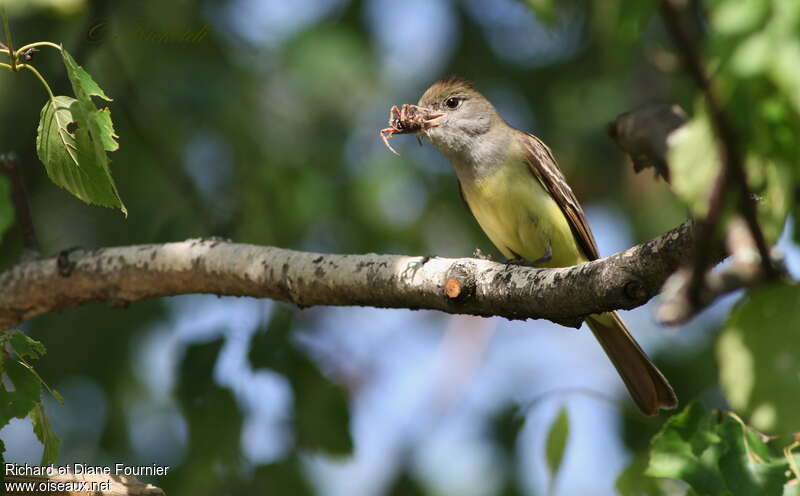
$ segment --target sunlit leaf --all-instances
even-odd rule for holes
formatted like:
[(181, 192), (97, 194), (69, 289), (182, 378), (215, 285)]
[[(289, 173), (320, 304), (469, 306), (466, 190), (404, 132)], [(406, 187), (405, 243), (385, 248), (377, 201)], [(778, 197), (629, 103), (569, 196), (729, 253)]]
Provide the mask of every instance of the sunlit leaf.
[(783, 456), (774, 456), (763, 438), (732, 415), (706, 411), (702, 405), (694, 401), (682, 412), (670, 418), (659, 433), (652, 440), (649, 466), (646, 473), (651, 476), (674, 478), (688, 483), (697, 494), (710, 496), (723, 495), (745, 496), (779, 494), (787, 480), (787, 464)]
[(701, 494), (724, 494), (726, 487), (718, 468), (720, 438), (715, 431), (715, 422), (701, 404), (694, 402), (678, 414), (672, 416), (651, 442), (650, 460), (646, 475), (679, 479), (685, 481)]
[(720, 383), (724, 394), (733, 408), (747, 417), (752, 425), (762, 431), (786, 436), (800, 430), (800, 343), (800, 283), (788, 284), (778, 284), (749, 291), (747, 296), (736, 307), (724, 325), (717, 344), (717, 355), (720, 367)]
[(108, 166), (108, 160), (101, 136), (96, 130), (92, 133), (91, 128), (99, 128), (104, 120), (105, 111), (96, 110), (87, 112), (84, 105), (76, 99), (65, 96), (56, 96), (54, 108), (52, 101), (48, 101), (42, 109), (37, 138), (37, 154), (44, 165), (51, 180), (85, 202), (110, 207), (116, 207), (126, 212), (119, 196)]
[(708, 197), (714, 181), (718, 174), (720, 166), (718, 150), (714, 135), (709, 120), (704, 112), (698, 111), (688, 123), (670, 135), (669, 140), (668, 161), (670, 165), (673, 189), (690, 208), (693, 214), (699, 217), (705, 216), (708, 208)]
[(72, 88), (77, 98), (59, 96), (47, 102), (42, 111), (37, 137), (37, 153), (52, 180), (85, 202), (121, 209), (127, 216), (127, 211), (120, 197), (110, 171), (107, 152), (117, 150), (118, 144), (108, 108), (97, 109), (91, 97), (97, 97), (107, 101), (111, 100), (82, 67), (78, 66), (66, 50), (62, 50), (63, 59)]

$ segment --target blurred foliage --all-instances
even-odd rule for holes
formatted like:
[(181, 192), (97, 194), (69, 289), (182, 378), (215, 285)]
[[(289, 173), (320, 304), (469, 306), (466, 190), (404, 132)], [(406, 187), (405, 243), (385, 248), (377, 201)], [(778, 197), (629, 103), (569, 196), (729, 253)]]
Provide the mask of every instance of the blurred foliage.
[[(43, 39), (61, 43), (113, 99), (114, 127), (96, 134), (109, 151), (111, 134), (120, 135), (113, 165), (114, 179), (130, 215), (89, 207), (52, 186), (36, 154), (37, 117), (45, 94), (35, 79), (0, 71), (0, 151), (19, 154), (37, 230), (45, 255), (67, 248), (138, 244), (215, 235), (246, 242), (342, 253), (381, 252), (467, 256), (477, 246), (490, 253), (491, 246), (460, 203), (451, 170), (429, 147), (398, 138), (399, 159), (386, 152), (377, 136), (392, 103), (414, 102), (431, 81), (451, 72), (472, 79), (514, 124), (532, 131), (549, 144), (583, 204), (608, 206), (629, 221), (633, 241), (644, 241), (680, 223), (689, 211), (700, 212), (716, 167), (716, 146), (697, 91), (682, 69), (658, 16), (657, 3), (634, 0), (526, 0), (445, 2), (438, 16), (392, 16), (399, 3), (362, 0), (299, 2), (290, 15), (272, 10), (267, 23), (258, 8), (277, 8), (283, 1), (113, 2), (109, 0), (6, 1), (17, 46)], [(291, 403), (289, 417), (278, 421), (288, 440), (270, 459), (251, 460), (243, 451), (247, 406), (215, 373), (233, 337), (198, 338), (168, 355), (180, 366), (164, 381), (167, 399), (156, 399), (144, 380), (140, 354), (155, 329), (173, 329), (175, 306), (168, 299), (136, 303), (124, 312), (101, 304), (39, 317), (25, 324), (25, 331), (52, 350), (37, 361), (37, 372), (52, 383), (80, 376), (103, 391), (107, 413), (91, 438), (65, 425), (59, 463), (171, 463), (169, 475), (154, 481), (170, 495), (241, 494), (315, 494), (331, 486), (307, 455), (343, 460), (360, 449), (348, 413), (372, 377), (349, 377), (347, 357), (321, 357), (292, 337), (295, 330), (322, 329), (327, 321), (278, 304), (249, 343), (248, 366), (284, 377)], [(768, 239), (777, 239), (789, 210), (794, 208), (795, 237), (800, 240), (798, 141), (800, 134), (800, 4), (794, 0), (709, 0), (694, 3), (698, 37), (720, 96), (747, 154), (748, 173)], [(797, 286), (786, 284), (749, 292), (725, 322), (719, 341), (698, 339), (665, 358), (663, 367), (684, 402), (697, 397), (719, 408), (728, 404), (749, 423), (771, 435), (800, 431), (798, 412)], [(676, 494), (674, 478), (693, 484), (693, 492), (777, 487), (780, 461), (752, 431), (728, 416), (720, 420), (695, 404), (669, 421), (650, 448), (659, 424), (625, 417), (621, 432), (634, 458), (616, 486), (621, 494)], [(676, 138), (676, 194), (649, 174), (635, 174), (603, 130), (620, 113), (650, 101), (676, 102), (692, 112), (692, 122)], [(494, 409), (486, 436), (498, 458), (497, 494), (530, 494), (517, 475), (523, 418), (512, 404)], [(174, 408), (186, 429), (183, 444), (150, 448), (178, 455), (143, 456), (133, 405), (155, 410), (162, 401)], [(51, 429), (36, 407), (42, 387), (25, 369), (13, 366), (8, 378), (23, 385), (15, 413), (32, 415), (38, 436), (50, 445), (44, 456), (53, 456)], [(58, 96), (71, 93), (100, 113), (88, 90), (82, 97), (57, 52), (42, 49), (32, 60)], [(0, 175), (0, 264), (10, 266), (20, 257), (22, 233), (13, 223), (8, 182)], [(570, 420), (562, 410), (537, 446), (553, 475), (563, 472)], [(390, 494), (440, 494), (410, 468), (409, 445), (382, 486)], [(540, 17), (527, 19), (528, 7)], [(762, 461), (747, 459), (748, 449)]]
[(792, 433), (800, 431), (800, 373), (800, 283), (773, 285), (752, 290), (734, 309), (724, 325), (716, 346), (717, 358), (720, 364), (720, 385), (731, 406), (755, 427), (764, 432), (782, 436), (785, 441)]
[(555, 486), (554, 482), (558, 474), (567, 444), (569, 433), (569, 417), (566, 408), (562, 407), (559, 411), (549, 430), (546, 445), (546, 457), (551, 479), (551, 487)]

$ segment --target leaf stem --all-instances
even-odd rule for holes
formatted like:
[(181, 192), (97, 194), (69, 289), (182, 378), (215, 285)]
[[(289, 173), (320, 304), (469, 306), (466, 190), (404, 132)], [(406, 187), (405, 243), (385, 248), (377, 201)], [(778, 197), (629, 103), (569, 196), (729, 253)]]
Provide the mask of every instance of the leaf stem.
[(62, 50), (61, 45), (46, 41), (41, 41), (39, 42), (31, 43), (23, 46), (18, 49), (14, 52), (15, 56), (19, 57), (23, 53), (28, 50), (35, 47), (42, 46), (47, 46), (55, 48), (60, 51)]
[(18, 67), (27, 69), (34, 73), (36, 76), (44, 86), (55, 109), (55, 98), (53, 93), (49, 85), (38, 70), (30, 64), (19, 64)]
[(14, 53), (12, 37), (9, 23), (7, 14), (5, 8), (5, 4), (0, 4), (0, 17), (2, 17), (3, 27), (6, 46), (11, 56), (11, 64), (10, 66), (13, 73), (17, 71), (16, 57)]

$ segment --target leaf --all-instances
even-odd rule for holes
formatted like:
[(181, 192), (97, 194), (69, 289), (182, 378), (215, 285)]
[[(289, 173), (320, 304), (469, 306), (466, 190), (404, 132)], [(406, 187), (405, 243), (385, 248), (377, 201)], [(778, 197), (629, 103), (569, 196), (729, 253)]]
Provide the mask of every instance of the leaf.
[(715, 431), (714, 420), (700, 403), (693, 402), (680, 413), (670, 417), (661, 430), (652, 440), (649, 464), (645, 474), (656, 477), (668, 477), (685, 481), (699, 493), (706, 495), (722, 495), (727, 489), (717, 465), (720, 454), (721, 439)]
[(723, 415), (719, 418), (694, 401), (682, 412), (670, 418), (659, 433), (652, 440), (649, 465), (646, 475), (679, 479), (689, 484), (697, 494), (714, 496), (719, 495), (747, 496), (779, 494), (787, 479), (786, 473), (788, 465), (784, 457), (774, 456), (762, 436), (755, 432), (732, 414)]
[(13, 418), (25, 418), (28, 414), (39, 401), (41, 392), (39, 380), (32, 372), (17, 360), (6, 357), (4, 361), (4, 370), (15, 390), (11, 391), (0, 388), (0, 427), (5, 425)]
[(343, 389), (329, 380), (321, 373), (316, 364), (303, 353), (290, 344), (287, 348), (284, 358), (274, 370), (285, 376), (290, 383), (294, 396), (294, 407), (293, 418), (296, 440), (300, 448), (306, 450), (319, 450), (331, 455), (346, 455), (351, 453), (353, 448), (350, 427), (348, 399)]
[(546, 458), (551, 478), (555, 478), (559, 471), (562, 462), (566, 447), (569, 433), (569, 418), (566, 408), (562, 406), (558, 413), (549, 430), (546, 442)]
[(14, 216), (14, 210), (11, 198), (11, 188), (8, 180), (5, 175), (0, 174), (0, 240), (7, 229), (13, 224)]
[(315, 494), (313, 488), (304, 472), (301, 459), (295, 453), (283, 459), (270, 464), (262, 465), (255, 469), (253, 476), (253, 487), (249, 494), (257, 494), (311, 496)]
[(615, 484), (615, 488), (620, 496), (661, 496), (663, 493), (658, 483), (658, 479), (644, 475), (644, 472), (648, 464), (648, 459), (646, 455), (639, 454), (634, 457), (630, 463), (617, 478)]
[(120, 197), (110, 171), (107, 152), (119, 149), (109, 109), (97, 109), (91, 97), (95, 96), (107, 101), (112, 101), (84, 69), (76, 64), (67, 51), (62, 49), (62, 57), (76, 98), (59, 96), (47, 102), (42, 110), (37, 137), (37, 153), (53, 182), (69, 191), (84, 202), (118, 208), (127, 216), (127, 211)]
[(669, 136), (668, 162), (670, 167), (673, 190), (689, 207), (693, 214), (698, 217), (705, 217), (708, 207), (708, 196), (713, 183), (719, 172), (720, 162), (717, 145), (708, 119), (700, 104), (698, 109), (690, 121)]
[(30, 413), (30, 416), (34, 432), (38, 440), (43, 444), (44, 448), (40, 465), (44, 466), (54, 464), (57, 458), (59, 447), (61, 442), (60, 438), (53, 433), (48, 419), (45, 414), (43, 405), (40, 401)]
[(511, 459), (514, 457), (518, 436), (525, 423), (525, 416), (521, 414), (519, 408), (512, 403), (495, 413), (490, 420), (491, 437), (505, 455)]
[(779, 494), (786, 480), (785, 473), (787, 466), (786, 460), (782, 458), (768, 459), (761, 456), (756, 456), (757, 451), (768, 455), (768, 449), (766, 443), (742, 423), (728, 420), (718, 426), (727, 448), (719, 461), (720, 470), (732, 495), (740, 496)]
[(255, 334), (251, 343), (248, 357), (254, 368), (268, 368), (285, 376), (292, 388), (294, 399), (294, 415), (293, 420), (297, 444), (303, 449), (320, 450), (332, 455), (344, 455), (352, 452), (348, 399), (344, 390), (321, 373), (316, 363), (305, 355), (291, 340), (291, 333), (295, 312), (290, 306), (278, 304), (274, 306), (267, 328)]
[(36, 142), (38, 156), (44, 165), (51, 180), (85, 202), (119, 209), (128, 214), (120, 199), (108, 166), (108, 158), (96, 132), (90, 133), (91, 122), (98, 128), (97, 120), (103, 121), (102, 111), (87, 112), (82, 104), (75, 99), (65, 96), (58, 96), (52, 101), (48, 101), (42, 109)]
[(748, 417), (751, 424), (759, 430), (785, 436), (800, 430), (800, 372), (800, 287), (799, 283), (788, 284), (777, 284), (748, 291), (747, 296), (739, 302), (724, 325), (716, 345), (721, 387), (724, 395), (734, 409)]
[(44, 355), (46, 352), (44, 345), (40, 342), (33, 339), (20, 331), (11, 331), (9, 339), (10, 345), (19, 356), (24, 358), (37, 359)]

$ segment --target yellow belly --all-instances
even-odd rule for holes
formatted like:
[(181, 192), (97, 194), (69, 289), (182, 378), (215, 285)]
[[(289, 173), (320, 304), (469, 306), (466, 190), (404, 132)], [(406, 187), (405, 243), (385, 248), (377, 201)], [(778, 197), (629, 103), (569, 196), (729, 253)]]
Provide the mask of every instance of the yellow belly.
[(578, 264), (586, 260), (578, 247), (566, 218), (557, 204), (529, 169), (525, 162), (507, 164), (495, 172), (476, 181), (463, 181), (461, 185), (465, 199), (482, 229), (501, 253), (508, 258), (520, 257), (531, 262), (543, 257), (549, 246), (553, 257), (547, 262), (542, 263), (541, 267), (560, 267)]

